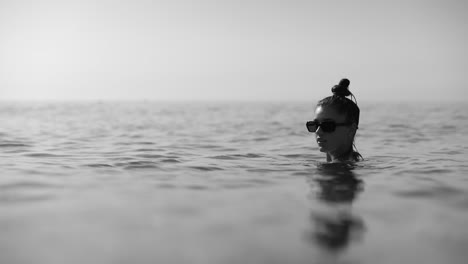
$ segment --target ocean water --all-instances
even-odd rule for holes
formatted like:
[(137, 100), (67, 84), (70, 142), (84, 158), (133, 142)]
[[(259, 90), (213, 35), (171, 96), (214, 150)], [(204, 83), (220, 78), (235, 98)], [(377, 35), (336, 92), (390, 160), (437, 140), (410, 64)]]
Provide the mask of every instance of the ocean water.
[(326, 164), (324, 154), (318, 151), (313, 134), (307, 132), (305, 122), (313, 118), (314, 103), (292, 103), (83, 102), (0, 102), (0, 263), (11, 264), (114, 263), (198, 263), (202, 264), (275, 263), (466, 263), (468, 254), (468, 105), (452, 103), (361, 103), (361, 122), (355, 143), (365, 160), (354, 165)]

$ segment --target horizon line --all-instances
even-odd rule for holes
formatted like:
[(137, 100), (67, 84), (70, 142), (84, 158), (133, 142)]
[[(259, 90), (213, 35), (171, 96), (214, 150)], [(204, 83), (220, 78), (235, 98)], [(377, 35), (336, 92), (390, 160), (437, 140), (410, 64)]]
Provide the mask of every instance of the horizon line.
[[(161, 99), (151, 98), (141, 99), (133, 98), (129, 99), (93, 98), (82, 98), (78, 99), (64, 98), (60, 99), (56, 98), (43, 98), (39, 99), (35, 98), (25, 98), (21, 99), (15, 98), (0, 98), (0, 103), (5, 103), (26, 102), (39, 103), (43, 102), (45, 103), (49, 102), (53, 103), (66, 102), (100, 102), (104, 103), (109, 102), (148, 102), (187, 103), (246, 103), (280, 103), (284, 102), (299, 103), (306, 103), (317, 102), (322, 99), (309, 99), (311, 100), (303, 99), (242, 99), (238, 98), (234, 99), (202, 99), (198, 98), (192, 99), (185, 99), (181, 98), (175, 99)], [(404, 99), (361, 99), (357, 102), (370, 103), (445, 103), (467, 103), (468, 100), (464, 98), (450, 99), (411, 99), (408, 98)]]

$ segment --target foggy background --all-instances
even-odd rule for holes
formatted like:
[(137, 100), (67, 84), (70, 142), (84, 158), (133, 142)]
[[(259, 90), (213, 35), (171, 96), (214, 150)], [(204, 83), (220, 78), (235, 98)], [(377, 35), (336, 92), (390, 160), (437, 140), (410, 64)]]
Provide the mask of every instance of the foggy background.
[(0, 0), (0, 100), (128, 100), (315, 100), (330, 94), (330, 88), (345, 76), (351, 80), (350, 89), (362, 100), (467, 100), (465, 73), (468, 66), (467, 2), (461, 0), (441, 1), (334, 1), (218, 0), (118, 1), (114, 0), (36, 1)]

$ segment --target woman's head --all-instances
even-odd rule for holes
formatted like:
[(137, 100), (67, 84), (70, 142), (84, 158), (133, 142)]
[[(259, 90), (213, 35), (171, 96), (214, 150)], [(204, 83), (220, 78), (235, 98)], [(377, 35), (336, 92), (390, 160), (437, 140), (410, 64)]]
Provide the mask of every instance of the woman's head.
[(308, 128), (310, 132), (315, 132), (318, 145), (321, 152), (324, 152), (335, 158), (338, 158), (343, 155), (349, 155), (352, 151), (355, 134), (358, 127), (360, 110), (356, 103), (345, 97), (350, 95), (354, 97), (348, 88), (350, 82), (346, 79), (342, 79), (339, 84), (332, 88), (333, 95), (325, 98), (319, 101), (316, 108), (314, 121), (308, 123)]
[(350, 96), (355, 97), (348, 89), (350, 82), (348, 79), (342, 79), (338, 85), (333, 86), (332, 91), (333, 95), (323, 99), (318, 102), (317, 107), (321, 106), (326, 107), (328, 106), (336, 110), (337, 112), (346, 116), (346, 120), (349, 122), (355, 123), (358, 127), (359, 121), (360, 110), (356, 103), (345, 97)]

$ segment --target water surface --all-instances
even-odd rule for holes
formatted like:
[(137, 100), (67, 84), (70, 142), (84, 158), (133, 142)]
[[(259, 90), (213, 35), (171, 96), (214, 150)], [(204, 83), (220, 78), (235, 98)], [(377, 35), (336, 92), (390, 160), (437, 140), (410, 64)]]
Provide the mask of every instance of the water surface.
[(465, 263), (468, 250), (468, 164), (468, 107), (461, 104), (361, 103), (361, 122), (355, 143), (366, 160), (353, 166), (323, 164), (324, 155), (317, 150), (313, 135), (307, 132), (304, 122), (313, 118), (313, 103), (181, 103), (141, 102), (1, 102), (0, 110), (0, 263), (12, 263), (287, 263)]

